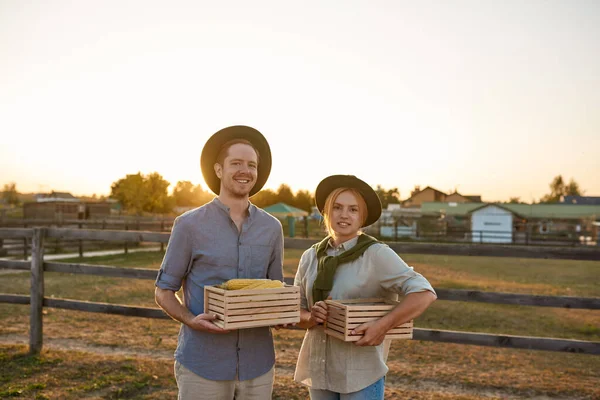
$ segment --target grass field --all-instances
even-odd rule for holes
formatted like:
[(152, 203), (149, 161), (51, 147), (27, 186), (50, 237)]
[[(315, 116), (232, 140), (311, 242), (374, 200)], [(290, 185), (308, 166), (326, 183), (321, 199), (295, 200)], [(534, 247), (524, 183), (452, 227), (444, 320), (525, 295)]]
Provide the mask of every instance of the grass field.
[[(29, 320), (29, 306), (0, 304), (0, 398), (44, 399), (75, 398), (172, 399), (176, 392), (172, 372), (172, 354), (175, 347), (178, 324), (173, 321), (125, 317), (46, 308), (44, 318), (44, 352), (38, 357), (26, 356), (26, 346)], [(394, 341), (388, 364), (390, 368), (386, 384), (386, 398), (437, 399), (600, 399), (600, 356), (506, 349), (416, 341)], [(401, 257), (430, 280), (434, 287), (535, 294), (600, 297), (600, 262), (476, 257), (432, 256), (406, 254)], [(416, 321), (416, 327), (551, 337), (600, 341), (600, 312), (596, 311), (438, 301)], [(53, 273), (46, 273), (45, 278), (46, 296), (154, 307), (152, 281)], [(306, 389), (291, 380), (303, 333), (298, 330), (275, 330), (277, 353), (277, 374), (274, 399), (307, 399)], [(158, 253), (137, 253), (70, 261), (131, 267), (158, 268), (162, 255)], [(24, 272), (0, 275), (0, 292), (24, 294), (29, 293), (29, 274)], [(286, 249), (285, 274), (293, 277), (302, 251)]]

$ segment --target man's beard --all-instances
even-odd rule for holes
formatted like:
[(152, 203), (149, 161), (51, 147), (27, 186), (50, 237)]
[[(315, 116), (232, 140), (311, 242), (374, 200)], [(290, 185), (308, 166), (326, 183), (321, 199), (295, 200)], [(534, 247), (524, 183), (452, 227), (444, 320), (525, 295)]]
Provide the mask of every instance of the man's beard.
[(248, 189), (246, 190), (237, 188), (235, 180), (232, 179), (232, 180), (225, 185), (225, 190), (226, 188), (229, 194), (229, 195), (237, 199), (243, 199), (249, 196), (249, 194), (254, 186), (256, 182), (254, 179), (252, 186), (248, 185)]

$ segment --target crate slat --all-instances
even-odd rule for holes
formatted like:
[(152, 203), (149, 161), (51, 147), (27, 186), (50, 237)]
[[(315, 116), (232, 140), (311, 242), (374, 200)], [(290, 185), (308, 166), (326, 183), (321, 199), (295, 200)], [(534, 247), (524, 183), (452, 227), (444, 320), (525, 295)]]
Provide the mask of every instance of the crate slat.
[(329, 314), (327, 318), (327, 322), (335, 323), (342, 326), (345, 326), (346, 323), (344, 318), (342, 318)]
[(334, 330), (328, 329), (326, 330), (326, 334), (335, 338), (339, 339), (343, 341), (350, 341), (348, 340), (347, 340), (345, 335)]
[(258, 301), (273, 300), (278, 300), (295, 299), (299, 297), (297, 293), (285, 294), (277, 293), (275, 294), (264, 295), (248, 296), (227, 296), (227, 304), (235, 303), (252, 302)]
[(239, 309), (245, 309), (266, 307), (295, 305), (299, 303), (297, 299), (286, 299), (288, 300), (255, 301), (248, 303), (228, 303), (228, 310)]
[(256, 308), (250, 308), (232, 309), (228, 308), (228, 315), (234, 316), (239, 315), (247, 315), (268, 313), (279, 312), (296, 312), (298, 307), (294, 304), (295, 305), (281, 306), (266, 307)]
[(326, 328), (335, 329), (341, 332), (344, 332), (347, 328), (344, 322), (328, 318), (326, 325)]
[(349, 310), (345, 313), (347, 314), (349, 318), (356, 318), (360, 317), (371, 316), (380, 317), (386, 315), (389, 311), (393, 309), (393, 307), (391, 306), (386, 306), (385, 305), (386, 309), (378, 310), (362, 310), (358, 311), (354, 310)]
[(271, 326), (298, 323), (298, 318), (294, 317), (292, 318), (285, 318), (270, 320), (248, 321), (233, 323), (224, 324), (226, 322), (219, 320), (212, 321), (218, 326), (224, 329), (239, 329), (257, 327)]
[(210, 304), (208, 308), (209, 311), (213, 311), (214, 312), (223, 314), (225, 311), (225, 309), (215, 304)]
[(227, 290), (223, 289), (213, 286), (206, 286), (206, 290), (219, 295), (227, 297), (250, 296), (254, 296), (264, 294), (278, 294), (276, 293), (286, 294), (299, 292), (299, 287), (293, 286), (288, 285), (288, 286), (280, 288), (254, 289), (246, 290), (242, 289), (238, 290)]
[(209, 292), (208, 296), (209, 298), (220, 302), (223, 303), (225, 302), (225, 297), (211, 292)]
[(227, 322), (239, 322), (248, 321), (269, 320), (285, 318), (295, 318), (295, 312), (285, 312), (283, 313), (268, 313), (247, 315), (233, 316), (227, 315)]

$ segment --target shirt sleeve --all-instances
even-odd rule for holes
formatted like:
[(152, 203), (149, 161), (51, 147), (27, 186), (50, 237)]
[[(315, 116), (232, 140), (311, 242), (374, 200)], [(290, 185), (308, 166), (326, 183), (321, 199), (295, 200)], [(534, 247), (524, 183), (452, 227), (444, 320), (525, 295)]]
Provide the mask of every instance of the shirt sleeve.
[(187, 229), (183, 221), (179, 217), (175, 219), (167, 247), (155, 284), (158, 288), (171, 290), (176, 292), (181, 288), (183, 280), (189, 271), (191, 265), (192, 251), (190, 233)]
[(281, 224), (279, 224), (278, 229), (271, 253), (270, 261), (267, 272), (267, 278), (279, 280), (283, 281), (283, 261), (284, 247), (283, 232)]
[(413, 267), (408, 266), (398, 255), (398, 254), (386, 245), (376, 247), (373, 257), (374, 269), (377, 273), (382, 287), (387, 290), (405, 295), (418, 292), (429, 291), (436, 294), (429, 281), (422, 275), (414, 271)]
[(308, 297), (306, 291), (306, 280), (305, 278), (309, 260), (310, 259), (309, 255), (310, 249), (309, 249), (303, 253), (300, 259), (294, 281), (294, 286), (300, 286), (300, 296), (301, 304), (300, 302), (301, 309), (309, 310), (308, 301)]

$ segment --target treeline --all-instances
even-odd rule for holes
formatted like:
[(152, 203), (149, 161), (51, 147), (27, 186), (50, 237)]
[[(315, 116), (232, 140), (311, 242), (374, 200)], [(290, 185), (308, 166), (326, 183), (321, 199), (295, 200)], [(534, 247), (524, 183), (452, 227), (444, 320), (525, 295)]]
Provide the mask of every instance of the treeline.
[[(215, 196), (212, 192), (204, 190), (200, 185), (195, 185), (189, 181), (178, 181), (169, 195), (168, 188), (172, 185), (156, 171), (146, 175), (139, 173), (129, 174), (113, 183), (109, 197), (118, 201), (127, 213), (141, 215), (146, 213), (153, 214), (171, 214), (176, 207), (198, 207), (212, 200)], [(289, 185), (281, 184), (277, 190), (263, 189), (250, 200), (259, 207), (264, 207), (281, 202), (309, 212), (314, 204), (314, 194), (306, 190), (300, 190), (294, 193)], [(570, 195), (579, 195), (583, 193), (578, 183), (572, 178), (568, 183), (559, 174), (551, 182), (549, 186), (551, 192), (540, 199), (539, 203), (554, 203), (560, 201), (561, 196)], [(27, 201), (34, 201), (33, 194), (22, 194), (18, 192), (15, 183), (4, 184), (0, 197), (0, 205), (17, 206)], [(376, 190), (384, 209), (390, 204), (401, 204), (399, 188), (385, 189), (377, 184)], [(97, 197), (94, 193), (91, 197), (79, 197), (84, 200), (104, 200), (104, 196)], [(520, 197), (511, 197), (508, 203), (521, 203)], [(413, 193), (419, 190), (416, 187)]]
[[(136, 214), (151, 213), (168, 214), (176, 207), (198, 207), (212, 200), (216, 196), (210, 191), (205, 190), (199, 185), (195, 185), (189, 181), (178, 181), (173, 188), (172, 194), (168, 193), (169, 182), (156, 172), (145, 175), (138, 172), (137, 174), (130, 174), (118, 180), (112, 184), (110, 198), (118, 200), (127, 212)], [(265, 207), (280, 202), (296, 207), (309, 212), (314, 204), (314, 196), (306, 190), (300, 190), (294, 194), (288, 185), (283, 184), (276, 190), (264, 189), (251, 198), (252, 203), (260, 207)]]

